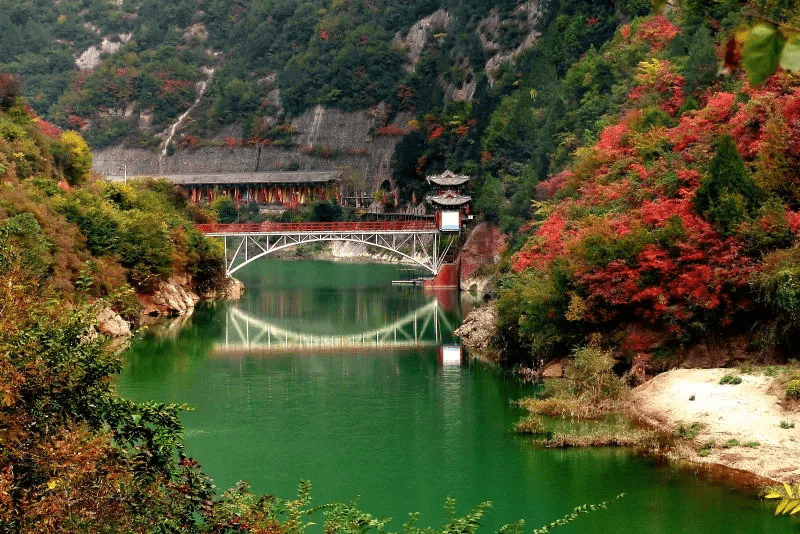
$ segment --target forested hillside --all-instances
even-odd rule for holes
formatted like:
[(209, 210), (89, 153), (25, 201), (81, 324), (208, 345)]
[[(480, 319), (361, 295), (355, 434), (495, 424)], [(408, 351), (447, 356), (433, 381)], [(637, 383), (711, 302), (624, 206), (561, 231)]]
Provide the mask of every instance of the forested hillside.
[(0, 249), (0, 266), (18, 273), (29, 287), (57, 291), (65, 300), (108, 299), (130, 320), (135, 322), (138, 311), (134, 292), (145, 293), (153, 291), (160, 282), (174, 275), (188, 276), (200, 291), (215, 290), (224, 283), (224, 267), (221, 248), (194, 229), (193, 220), (211, 216), (189, 205), (183, 193), (167, 181), (152, 181), (134, 184), (111, 184), (91, 175), (92, 154), (86, 142), (74, 130), (63, 131), (41, 119), (18, 97), (15, 81), (6, 74), (0, 74)]
[[(777, 68), (783, 30), (792, 42), (798, 7), (789, 3), (765, 7), (756, 12), (732, 3), (708, 5), (686, 2), (682, 9), (621, 24), (613, 39), (571, 66), (564, 80), (579, 96), (565, 112), (592, 119), (581, 144), (564, 137), (573, 149), (562, 170), (537, 185), (532, 234), (513, 257), (499, 298), (500, 330), (496, 340), (508, 358), (536, 365), (590, 342), (611, 349), (629, 365), (638, 380), (679, 363), (693, 345), (718, 346), (730, 357), (730, 348), (738, 343), (738, 357), (781, 358), (796, 356), (800, 305), (798, 270), (800, 203), (797, 172), (800, 84), (798, 73)], [(740, 43), (732, 33), (763, 20), (791, 22), (783, 26), (755, 25)], [(773, 48), (758, 48), (767, 34)]]

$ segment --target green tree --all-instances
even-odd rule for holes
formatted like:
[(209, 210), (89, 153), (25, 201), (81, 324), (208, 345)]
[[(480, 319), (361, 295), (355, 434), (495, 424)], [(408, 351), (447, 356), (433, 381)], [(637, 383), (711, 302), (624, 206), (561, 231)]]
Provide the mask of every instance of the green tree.
[(166, 278), (172, 271), (172, 261), (174, 249), (167, 226), (162, 215), (154, 212), (144, 212), (135, 210), (128, 213), (126, 219), (120, 229), (120, 249), (122, 264), (129, 268), (129, 281), (137, 288), (143, 291), (149, 291), (153, 289), (158, 281)]
[(695, 193), (694, 201), (697, 211), (714, 224), (718, 231), (724, 235), (730, 235), (742, 222), (755, 213), (761, 202), (761, 191), (750, 176), (732, 138), (726, 134), (717, 142), (715, 155), (709, 164), (707, 177)]
[(221, 196), (213, 201), (213, 208), (216, 214), (216, 220), (220, 223), (228, 223), (237, 222), (239, 215), (239, 213), (232, 199), (226, 196)]
[(488, 175), (484, 180), (476, 199), (475, 206), (476, 210), (484, 215), (484, 218), (491, 221), (499, 221), (500, 217), (505, 201), (501, 182), (493, 176)]
[(310, 221), (329, 222), (341, 220), (343, 211), (341, 206), (334, 201), (318, 201), (311, 204), (310, 209)]
[(685, 82), (684, 89), (687, 94), (711, 82), (716, 76), (718, 65), (718, 60), (714, 43), (710, 33), (705, 24), (700, 24), (692, 36), (689, 43), (688, 50), (688, 60), (684, 72), (684, 76)]

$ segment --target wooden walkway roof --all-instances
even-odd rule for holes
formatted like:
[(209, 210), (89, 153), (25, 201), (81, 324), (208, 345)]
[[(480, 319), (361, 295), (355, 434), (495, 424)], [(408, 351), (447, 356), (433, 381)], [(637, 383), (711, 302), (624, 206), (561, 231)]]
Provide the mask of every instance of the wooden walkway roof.
[[(182, 174), (172, 174), (141, 176), (128, 176), (128, 179), (151, 178), (164, 178), (178, 185), (214, 185), (247, 184), (321, 184), (339, 181), (339, 170), (332, 171), (298, 171), (276, 172), (226, 173)], [(124, 176), (106, 176), (111, 181), (122, 181)]]

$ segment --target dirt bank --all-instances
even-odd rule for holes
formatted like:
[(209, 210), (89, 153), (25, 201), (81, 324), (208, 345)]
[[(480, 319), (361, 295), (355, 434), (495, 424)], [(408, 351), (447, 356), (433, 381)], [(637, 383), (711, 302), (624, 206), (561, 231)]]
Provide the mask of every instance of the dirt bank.
[[(753, 474), (758, 477), (779, 482), (800, 482), (800, 411), (797, 406), (790, 407), (782, 397), (782, 389), (776, 385), (776, 378), (761, 373), (737, 374), (735, 369), (678, 369), (661, 374), (634, 390), (630, 409), (634, 416), (666, 432), (672, 432), (681, 424), (687, 427), (696, 422), (702, 424), (702, 429), (691, 442), (679, 444), (671, 454), (676, 459), (683, 459), (705, 466), (719, 465)], [(718, 383), (727, 373), (741, 377), (742, 382), (737, 385)], [(783, 421), (796, 424), (794, 428), (781, 428)], [(708, 455), (700, 454), (703, 447)], [(729, 442), (735, 439), (739, 445)], [(726, 442), (731, 446), (723, 449)]]

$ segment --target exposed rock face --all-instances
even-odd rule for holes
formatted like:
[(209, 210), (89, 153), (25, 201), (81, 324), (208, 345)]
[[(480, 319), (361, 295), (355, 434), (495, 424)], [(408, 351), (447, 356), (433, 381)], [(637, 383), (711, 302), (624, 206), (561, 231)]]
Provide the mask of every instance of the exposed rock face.
[(111, 337), (127, 338), (132, 336), (129, 323), (110, 308), (106, 307), (100, 311), (97, 317), (97, 323), (96, 330)]
[(188, 289), (188, 280), (182, 277), (173, 277), (168, 280), (161, 282), (155, 292), (149, 295), (139, 295), (138, 298), (143, 310), (143, 315), (156, 316), (176, 316), (185, 314), (188, 310), (193, 309), (195, 304), (201, 299), (192, 290)]
[(245, 288), (244, 284), (239, 280), (233, 277), (229, 277), (227, 286), (225, 289), (225, 297), (229, 300), (240, 300), (244, 294)]
[(433, 33), (438, 32), (446, 32), (449, 28), (453, 18), (442, 8), (430, 15), (420, 20), (412, 26), (404, 39), (399, 33), (395, 35), (394, 41), (407, 50), (407, 61), (405, 68), (407, 71), (413, 73), (420, 58), (423, 49), (426, 43), (429, 32)]
[(524, 25), (527, 29), (527, 33), (521, 44), (513, 50), (502, 50), (500, 46), (495, 40), (502, 22), (494, 9), (479, 23), (477, 32), (485, 51), (495, 53), (485, 64), (485, 71), (491, 84), (494, 80), (491, 74), (503, 61), (512, 61), (514, 57), (531, 46), (539, 34), (534, 28), (541, 15), (539, 0), (528, 0), (516, 7), (515, 14), (518, 19), (524, 19)]
[(461, 264), (460, 279), (460, 287), (465, 290), (474, 291), (483, 294), (491, 293), (493, 267), (500, 261), (507, 247), (507, 236), (501, 233), (497, 225), (489, 222), (481, 222), (473, 229), (459, 255), (459, 260)]
[(491, 350), (490, 345), (491, 339), (496, 334), (497, 310), (493, 304), (489, 304), (471, 312), (464, 320), (462, 324), (454, 333), (460, 338), (462, 342), (470, 351), (473, 354), (484, 359), (495, 361), (499, 359), (498, 355), (496, 351)]
[(123, 45), (130, 41), (132, 34), (119, 34), (114, 41), (107, 37), (103, 39), (100, 45), (90, 47), (81, 54), (76, 60), (76, 66), (81, 70), (90, 70), (99, 66), (102, 61), (101, 56), (111, 54), (121, 49)]
[[(165, 154), (169, 135), (165, 135), (161, 155), (140, 149), (111, 148), (97, 151), (94, 155), (94, 172), (111, 177), (121, 176), (120, 167), (125, 164), (129, 176), (146, 176), (225, 172), (264, 172), (289, 170), (333, 170), (348, 168), (364, 178), (364, 191), (377, 191), (386, 180), (392, 184), (391, 159), (400, 135), (380, 135), (374, 133), (387, 124), (390, 112), (384, 103), (362, 111), (346, 112), (319, 105), (290, 121), (294, 132), (291, 149), (270, 146), (256, 147), (206, 147), (195, 150), (182, 148), (180, 127), (197, 111), (189, 111), (180, 124), (175, 125), (173, 144), (179, 149), (172, 157)], [(478, 25), (476, 31), (486, 52), (493, 55), (484, 67), (492, 83), (491, 74), (502, 61), (510, 60), (530, 46), (538, 35), (534, 28), (541, 14), (538, 0), (528, 0), (520, 3), (514, 12), (511, 23), (521, 28), (526, 38), (514, 49), (505, 49), (499, 44), (504, 23), (494, 8)], [(413, 72), (429, 37), (452, 31), (453, 16), (441, 9), (415, 23), (406, 35), (395, 34), (395, 42), (407, 50), (406, 70)], [(444, 91), (446, 101), (472, 100), (479, 78), (468, 55), (462, 54), (452, 58), (453, 71), (461, 74), (450, 78), (440, 74), (437, 81)], [(91, 47), (77, 60), (83, 70), (99, 66), (102, 54), (111, 52), (130, 39), (130, 34), (104, 38), (102, 45)], [(271, 73), (258, 81), (265, 90), (270, 90), (268, 100), (273, 106), (280, 107), (280, 91), (275, 85), (276, 73)], [(152, 109), (142, 109), (136, 104), (133, 113), (140, 129), (153, 132)], [(233, 124), (213, 137), (222, 144), (228, 136), (241, 142), (241, 124)], [(184, 30), (184, 41), (206, 39), (207, 29), (201, 23)], [(403, 131), (412, 115), (408, 111), (392, 117), (392, 125)], [(335, 157), (325, 158), (317, 157), (315, 149), (321, 146), (336, 153)], [(268, 128), (279, 114), (263, 118), (262, 128)], [(131, 110), (127, 108), (110, 112), (130, 116)]]
[(232, 277), (228, 277), (225, 287), (217, 291), (209, 291), (201, 294), (201, 299), (206, 300), (240, 300), (245, 290), (244, 284), (239, 280)]

